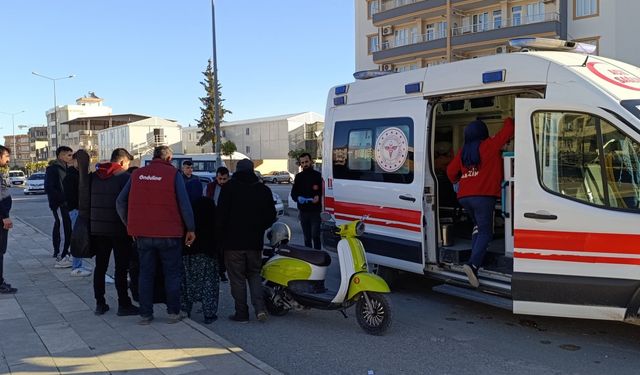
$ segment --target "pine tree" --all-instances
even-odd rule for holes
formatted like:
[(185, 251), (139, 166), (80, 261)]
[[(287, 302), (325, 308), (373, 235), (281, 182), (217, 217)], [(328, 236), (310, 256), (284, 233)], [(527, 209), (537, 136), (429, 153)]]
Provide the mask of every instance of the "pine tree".
[[(200, 120), (196, 120), (197, 125), (200, 129), (201, 137), (197, 144), (198, 146), (202, 146), (210, 142), (212, 143), (212, 148), (215, 153), (215, 126), (214, 103), (214, 97), (215, 93), (213, 88), (214, 84), (214, 77), (211, 58), (210, 60), (209, 58), (206, 70), (202, 73), (205, 79), (199, 83), (204, 87), (206, 93), (206, 97), (200, 97), (199, 99), (202, 105), (200, 108), (201, 112)], [(230, 111), (225, 109), (222, 102), (224, 101), (221, 96), (221, 85), (218, 79), (218, 92), (220, 114), (219, 117), (221, 123), (226, 113), (233, 113)]]

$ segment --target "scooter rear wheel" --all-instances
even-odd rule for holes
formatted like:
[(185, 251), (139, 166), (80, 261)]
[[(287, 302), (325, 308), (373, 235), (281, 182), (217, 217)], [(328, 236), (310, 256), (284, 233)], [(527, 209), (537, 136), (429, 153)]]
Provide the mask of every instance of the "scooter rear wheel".
[[(391, 325), (392, 319), (392, 312), (391, 305), (387, 298), (382, 294), (373, 292), (363, 292), (363, 294), (358, 300), (356, 304), (356, 315), (358, 323), (365, 332), (372, 335), (383, 335)], [(367, 298), (369, 302), (370, 308), (367, 302)]]
[(283, 316), (287, 314), (289, 310), (285, 307), (277, 303), (277, 296), (278, 290), (275, 290), (267, 286), (263, 286), (263, 297), (265, 304), (265, 306), (270, 315), (275, 316)]

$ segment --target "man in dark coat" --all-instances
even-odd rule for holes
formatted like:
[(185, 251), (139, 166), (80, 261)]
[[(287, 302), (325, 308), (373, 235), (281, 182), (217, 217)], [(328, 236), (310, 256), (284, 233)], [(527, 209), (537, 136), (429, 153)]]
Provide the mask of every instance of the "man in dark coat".
[[(6, 253), (8, 241), (8, 231), (13, 228), (12, 219), (8, 216), (12, 207), (12, 200), (8, 184), (4, 178), (0, 178), (0, 217), (2, 220), (2, 226), (0, 229), (0, 294), (13, 294), (17, 292), (17, 288), (12, 287), (4, 278), (3, 269), (3, 258), (5, 253)], [(0, 167), (8, 167), (10, 160), (10, 149), (0, 145)]]
[(251, 300), (258, 320), (263, 323), (267, 318), (263, 297), (260, 273), (262, 262), (261, 256), (263, 247), (264, 231), (269, 228), (276, 219), (276, 212), (271, 190), (259, 181), (253, 170), (253, 163), (248, 159), (244, 159), (238, 162), (234, 175), (221, 191), (217, 207), (218, 213), (216, 217), (219, 233), (224, 233), (221, 239), (221, 248), (225, 252), (224, 256), (232, 294), (235, 301), (235, 313), (228, 318), (232, 320), (244, 323), (249, 321), (246, 285), (248, 280), (251, 296)]
[(136, 315), (139, 313), (138, 308), (133, 305), (128, 295), (127, 274), (132, 254), (132, 239), (128, 236), (126, 227), (122, 222), (116, 210), (116, 199), (130, 179), (127, 169), (133, 157), (128, 151), (122, 148), (117, 148), (112, 153), (110, 162), (99, 164), (97, 170), (91, 177), (91, 202), (90, 217), (91, 245), (96, 255), (96, 261), (93, 284), (96, 302), (95, 315), (102, 315), (110, 309), (105, 300), (105, 277), (109, 262), (112, 249), (114, 253), (115, 263), (115, 284), (118, 295), (118, 316)]
[(291, 192), (291, 196), (297, 203), (299, 213), (299, 217), (304, 237), (304, 242), (306, 247), (312, 247), (315, 249), (321, 249), (320, 228), (321, 223), (320, 214), (322, 207), (322, 189), (323, 183), (321, 173), (313, 169), (313, 162), (309, 153), (302, 153), (298, 160), (302, 170), (295, 177)]
[[(66, 146), (61, 146), (56, 149), (56, 160), (51, 163), (46, 169), (45, 178), (45, 191), (47, 195), (49, 206), (52, 212), (54, 219), (54, 224), (52, 233), (53, 255), (57, 260), (55, 268), (70, 268), (72, 263), (68, 256), (72, 229), (68, 206), (64, 192), (63, 183), (67, 170), (67, 164), (71, 162), (73, 154), (72, 149)], [(60, 245), (61, 241), (60, 230), (60, 223), (62, 219), (64, 234), (64, 240), (62, 253), (60, 253)]]

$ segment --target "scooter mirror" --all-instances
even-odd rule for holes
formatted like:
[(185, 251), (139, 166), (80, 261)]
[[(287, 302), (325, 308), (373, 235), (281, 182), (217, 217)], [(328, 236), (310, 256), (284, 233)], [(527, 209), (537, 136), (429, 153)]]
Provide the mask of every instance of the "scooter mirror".
[(322, 212), (320, 215), (321, 221), (331, 221), (332, 219), (332, 215), (327, 212)]

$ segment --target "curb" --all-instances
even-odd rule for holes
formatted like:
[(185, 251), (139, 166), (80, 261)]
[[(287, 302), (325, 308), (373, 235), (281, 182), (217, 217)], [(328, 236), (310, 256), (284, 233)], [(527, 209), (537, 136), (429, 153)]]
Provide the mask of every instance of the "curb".
[[(194, 330), (220, 344), (232, 353), (251, 365), (264, 372), (271, 375), (282, 375), (283, 373), (277, 370), (255, 357), (236, 345), (235, 345), (202, 325), (188, 318), (181, 320)], [(19, 217), (15, 216), (11, 217), (37, 232), (49, 238), (52, 237)], [(83, 258), (83, 261), (91, 261), (90, 263), (95, 266), (91, 258)]]
[(241, 348), (228, 341), (200, 324), (188, 318), (182, 320), (183, 322), (203, 335), (209, 338), (223, 346), (228, 350), (242, 359), (265, 373), (273, 375), (283, 375), (283, 373), (275, 369), (247, 352)]

